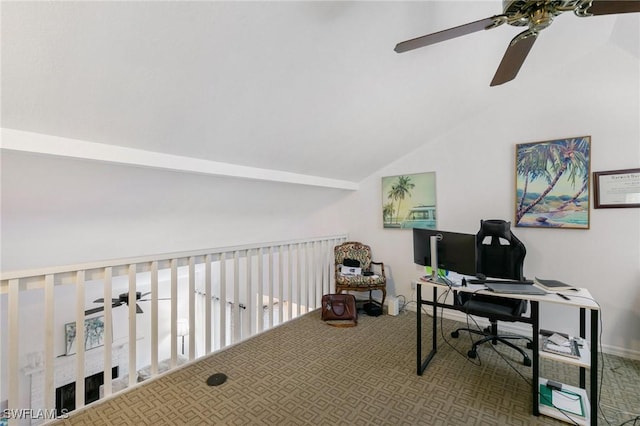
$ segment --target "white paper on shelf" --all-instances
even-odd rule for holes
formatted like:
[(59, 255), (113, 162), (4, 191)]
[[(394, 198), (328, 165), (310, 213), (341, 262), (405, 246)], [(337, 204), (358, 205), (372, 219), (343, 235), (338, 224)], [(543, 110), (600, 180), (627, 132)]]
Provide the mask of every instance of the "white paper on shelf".
[(553, 405), (559, 409), (572, 413), (580, 415), (583, 415), (583, 410), (580, 395), (565, 392), (561, 391), (553, 390), (552, 393), (552, 397)]

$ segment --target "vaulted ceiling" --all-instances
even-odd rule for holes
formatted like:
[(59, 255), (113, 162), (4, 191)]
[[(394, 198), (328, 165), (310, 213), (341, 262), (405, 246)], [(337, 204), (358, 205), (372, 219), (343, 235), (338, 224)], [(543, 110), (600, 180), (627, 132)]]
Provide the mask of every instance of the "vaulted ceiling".
[[(2, 127), (84, 141), (234, 164), (356, 182), (497, 103), (526, 108), (526, 96), (539, 84), (561, 84), (563, 79), (583, 78), (570, 64), (604, 46), (626, 61), (630, 56), (640, 63), (639, 14), (579, 18), (569, 12), (560, 16), (540, 36), (515, 81), (492, 88), (488, 86), (509, 42), (522, 28), (504, 26), (402, 54), (392, 51), (397, 42), (501, 13), (502, 1), (369, 2), (365, 1), (235, 2), (212, 1), (126, 2), (2, 2)], [(615, 76), (616, 62), (602, 68)]]

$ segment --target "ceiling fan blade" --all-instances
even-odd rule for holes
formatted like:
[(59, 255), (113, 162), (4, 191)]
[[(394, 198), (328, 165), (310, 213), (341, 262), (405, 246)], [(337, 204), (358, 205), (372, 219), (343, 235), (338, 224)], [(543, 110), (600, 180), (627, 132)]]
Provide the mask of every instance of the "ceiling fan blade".
[(636, 0), (593, 0), (592, 4), (587, 10), (587, 14), (598, 15), (629, 13), (640, 12), (640, 1)]
[(85, 311), (85, 316), (90, 315), (95, 313), (100, 312), (104, 310), (104, 306), (100, 306), (102, 307), (98, 307), (90, 309)]
[(492, 28), (498, 24), (497, 16), (494, 16), (480, 20), (434, 33), (398, 43), (394, 49), (395, 52), (400, 53), (419, 48), (472, 33), (482, 30)]
[[(93, 303), (104, 303), (105, 299), (103, 298), (99, 298), (95, 300), (94, 299)], [(115, 302), (119, 300), (120, 299), (114, 298), (110, 300), (113, 302)]]
[(143, 313), (143, 311), (137, 303), (136, 305), (136, 313), (139, 314)]
[(515, 37), (510, 43), (495, 74), (490, 86), (500, 85), (514, 79), (518, 73), (528, 54), (537, 38), (537, 33), (527, 30)]

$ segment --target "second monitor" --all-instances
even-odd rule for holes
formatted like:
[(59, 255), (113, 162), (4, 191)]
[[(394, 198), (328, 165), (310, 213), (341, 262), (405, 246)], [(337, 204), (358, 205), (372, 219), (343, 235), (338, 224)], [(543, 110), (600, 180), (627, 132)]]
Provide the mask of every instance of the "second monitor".
[(427, 229), (413, 228), (414, 263), (425, 266), (431, 266), (431, 257), (430, 240), (431, 236), (437, 236), (437, 254), (438, 268), (444, 270), (456, 272), (460, 274), (474, 276), (476, 273), (476, 235)]

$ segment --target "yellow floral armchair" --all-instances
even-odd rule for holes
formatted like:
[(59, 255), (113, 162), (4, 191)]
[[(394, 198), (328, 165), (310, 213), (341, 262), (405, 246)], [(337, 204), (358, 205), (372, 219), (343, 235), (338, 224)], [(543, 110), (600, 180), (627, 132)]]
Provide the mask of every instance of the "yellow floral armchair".
[[(345, 291), (369, 292), (369, 303), (378, 303), (383, 307), (386, 296), (386, 279), (383, 262), (373, 262), (371, 252), (370, 246), (357, 242), (350, 241), (340, 244), (334, 248), (335, 260), (335, 276), (336, 294)], [(345, 275), (341, 269), (345, 259), (356, 260), (360, 263), (362, 274), (356, 275)], [(380, 302), (372, 300), (372, 291), (379, 290), (382, 292), (382, 299)]]

